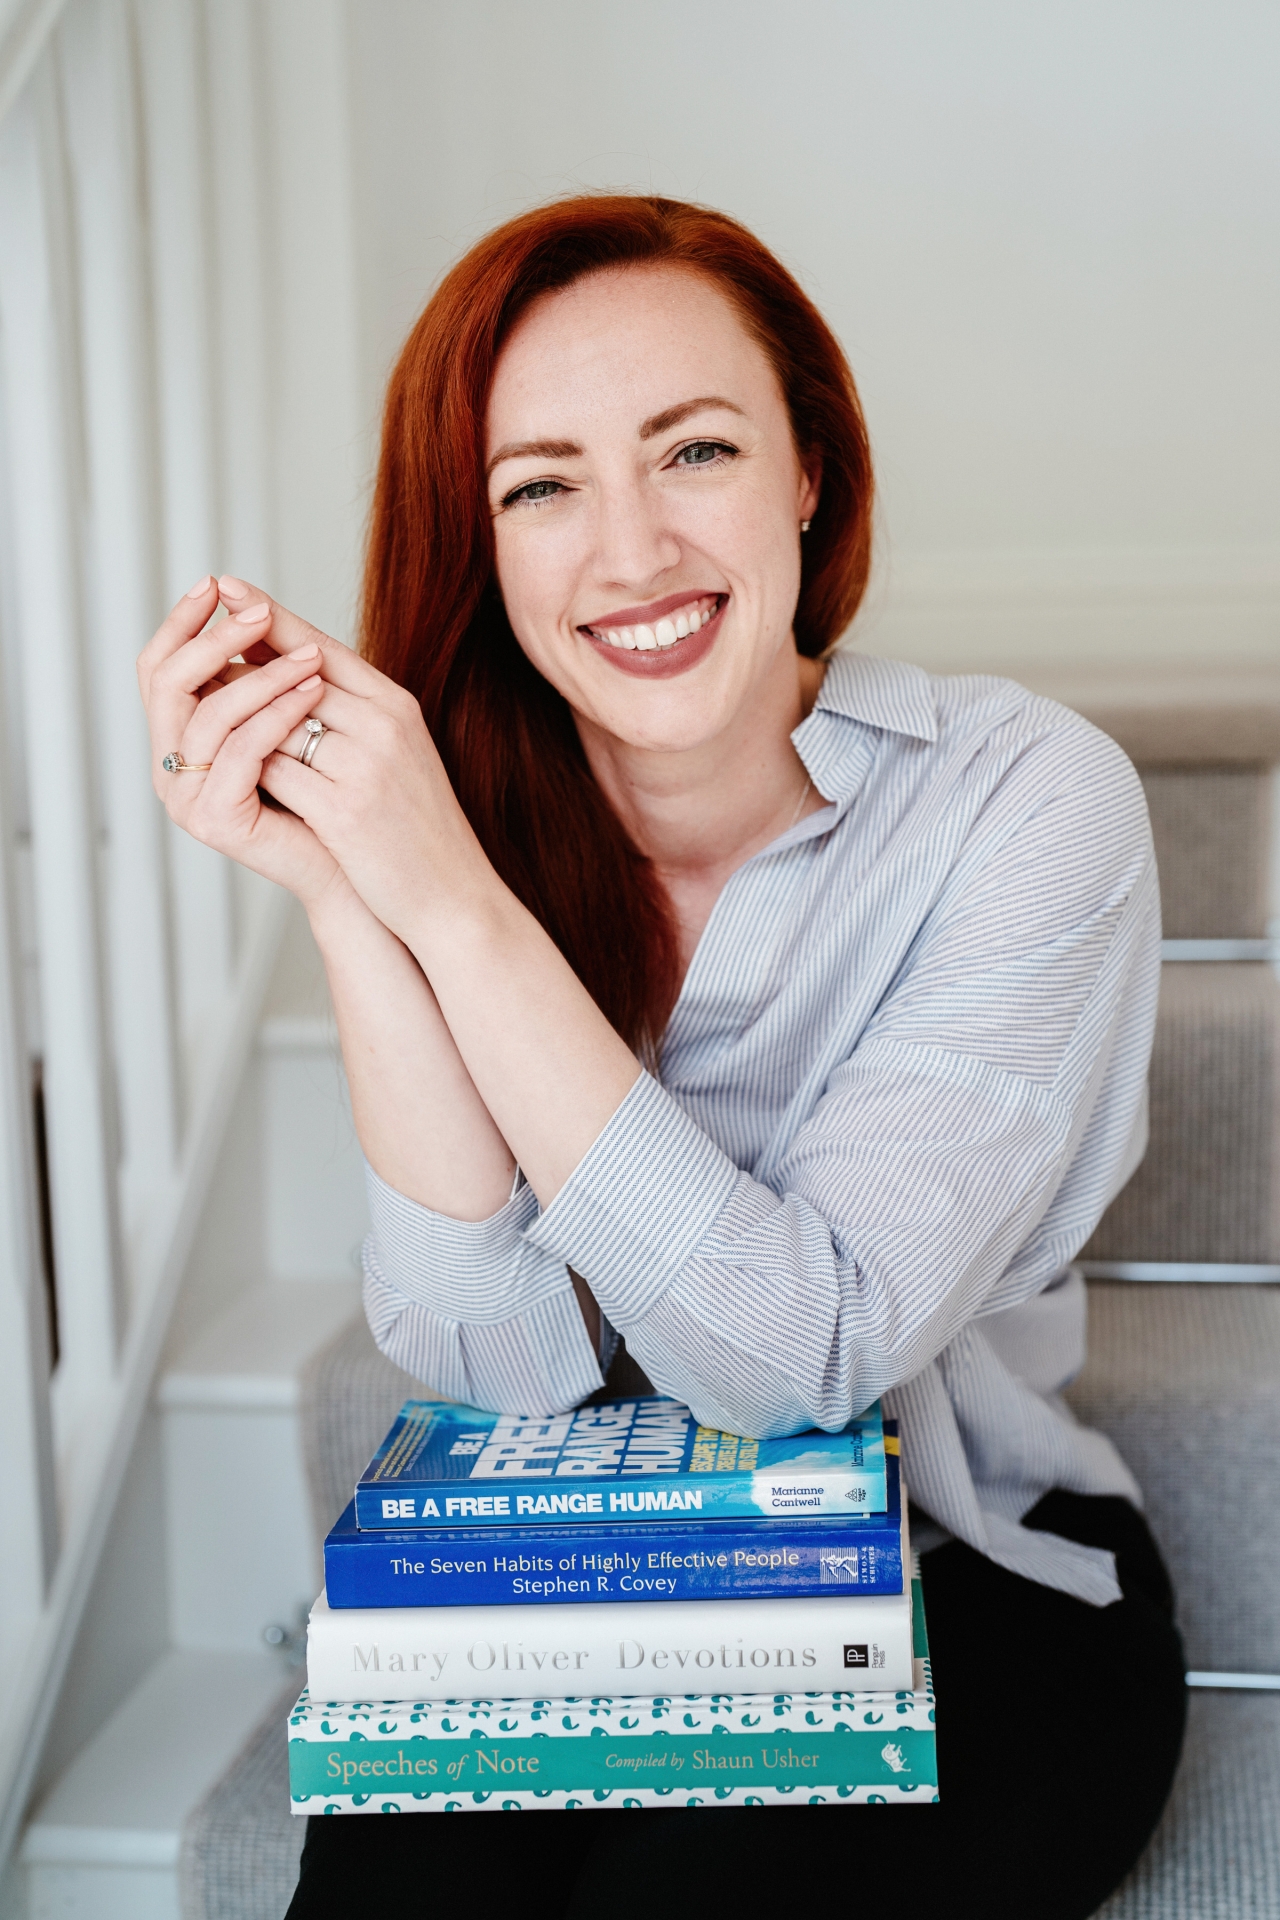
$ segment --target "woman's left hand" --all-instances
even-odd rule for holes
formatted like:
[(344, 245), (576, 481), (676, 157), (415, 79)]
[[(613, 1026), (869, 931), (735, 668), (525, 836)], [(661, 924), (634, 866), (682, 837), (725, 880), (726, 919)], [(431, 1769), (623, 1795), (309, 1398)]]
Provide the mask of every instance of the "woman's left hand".
[[(339, 643), (273, 602), (269, 643), (283, 653), (313, 640), (320, 644), (322, 684), (310, 712), (326, 729), (307, 767), (298, 759), (310, 736), (300, 724), (263, 766), (261, 786), (314, 830), (370, 909), (389, 928), (408, 943), (428, 901), (439, 906), (493, 875), (455, 796), (415, 697)], [(220, 582), (221, 598), (234, 610), (241, 602), (228, 581)], [(269, 598), (256, 588), (244, 585), (244, 604)]]

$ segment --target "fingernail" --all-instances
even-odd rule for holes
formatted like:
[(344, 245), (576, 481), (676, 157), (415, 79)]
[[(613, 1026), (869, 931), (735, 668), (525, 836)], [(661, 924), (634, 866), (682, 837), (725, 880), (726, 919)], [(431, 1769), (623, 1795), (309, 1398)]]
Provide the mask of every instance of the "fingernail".
[(232, 576), (225, 575), (220, 577), (218, 584), (220, 594), (225, 597), (232, 598), (242, 598), (250, 591), (245, 583)]
[(207, 594), (213, 583), (212, 576), (207, 574), (190, 589), (186, 597), (198, 599)]
[(317, 655), (319, 651), (318, 645), (314, 643), (308, 643), (290, 653), (287, 657), (294, 660), (302, 660)]
[(233, 617), (239, 622), (245, 624), (256, 624), (266, 617), (270, 611), (269, 603), (263, 602), (249, 608), (245, 609)]
[(321, 676), (317, 674), (309, 677), (298, 683), (293, 691), (306, 690), (322, 685)]

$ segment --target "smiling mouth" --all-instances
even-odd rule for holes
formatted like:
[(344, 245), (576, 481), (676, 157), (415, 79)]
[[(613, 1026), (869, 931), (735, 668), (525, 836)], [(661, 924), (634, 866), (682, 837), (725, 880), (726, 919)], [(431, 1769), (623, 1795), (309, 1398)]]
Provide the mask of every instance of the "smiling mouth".
[(578, 629), (599, 643), (624, 651), (664, 652), (678, 646), (680, 642), (696, 634), (716, 616), (729, 597), (725, 594), (702, 594), (693, 596), (655, 621), (626, 625), (610, 624), (607, 620)]

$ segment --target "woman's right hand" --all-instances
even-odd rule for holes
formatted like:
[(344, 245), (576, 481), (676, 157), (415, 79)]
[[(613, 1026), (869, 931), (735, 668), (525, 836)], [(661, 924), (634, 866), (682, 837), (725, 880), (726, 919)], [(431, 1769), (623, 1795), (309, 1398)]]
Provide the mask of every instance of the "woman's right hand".
[[(138, 659), (138, 677), (151, 734), (154, 786), (171, 818), (195, 838), (297, 894), (308, 907), (336, 889), (347, 891), (345, 876), (310, 828), (294, 814), (263, 803), (257, 788), (264, 761), (305, 718), (320, 696), (320, 649), (314, 643), (250, 668), (231, 666), (234, 657), (258, 648), (271, 626), (271, 607), (263, 602), (209, 628), (205, 627), (220, 603), (216, 582), (206, 577), (176, 605)], [(163, 759), (177, 753), (185, 769), (167, 772)]]

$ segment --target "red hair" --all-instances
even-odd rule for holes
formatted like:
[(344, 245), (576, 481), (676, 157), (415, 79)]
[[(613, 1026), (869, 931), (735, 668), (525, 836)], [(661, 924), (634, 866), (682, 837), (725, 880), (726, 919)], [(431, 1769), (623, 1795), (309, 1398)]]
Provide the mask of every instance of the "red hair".
[(408, 337), (388, 387), (364, 581), (360, 647), (365, 657), (416, 696), (462, 806), (498, 874), (541, 922), (619, 1034), (648, 1055), (656, 1050), (678, 988), (678, 949), (669, 898), (649, 860), (638, 851), (590, 773), (567, 702), (530, 664), (510, 629), (496, 582), (484, 460), (485, 416), (497, 356), (515, 323), (534, 299), (604, 269), (662, 265), (698, 273), (721, 289), (767, 356), (781, 384), (801, 460), (821, 462), (821, 501), (805, 543), (794, 629), (799, 651), (817, 657), (851, 621), (864, 591), (870, 561), (873, 479), (867, 434), (852, 376), (836, 338), (795, 280), (747, 229), (723, 213), (651, 196), (602, 194), (562, 200), (527, 212), (484, 237), (445, 277)]

